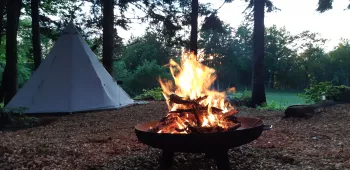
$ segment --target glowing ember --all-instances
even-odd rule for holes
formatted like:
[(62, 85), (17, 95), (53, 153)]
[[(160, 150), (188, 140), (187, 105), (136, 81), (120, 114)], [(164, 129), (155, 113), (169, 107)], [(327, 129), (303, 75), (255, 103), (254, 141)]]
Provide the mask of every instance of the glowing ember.
[[(169, 114), (158, 122), (157, 126), (149, 130), (159, 133), (179, 133), (208, 132), (213, 132), (237, 129), (240, 125), (233, 115), (238, 112), (227, 102), (225, 102), (225, 92), (220, 92), (209, 89), (217, 77), (214, 75), (215, 70), (200, 63), (195, 55), (191, 53), (185, 53), (181, 58), (181, 66), (171, 59), (169, 64), (171, 73), (174, 79), (175, 84), (171, 81), (163, 81), (159, 79), (160, 84), (169, 109)], [(232, 87), (230, 91), (235, 90)]]

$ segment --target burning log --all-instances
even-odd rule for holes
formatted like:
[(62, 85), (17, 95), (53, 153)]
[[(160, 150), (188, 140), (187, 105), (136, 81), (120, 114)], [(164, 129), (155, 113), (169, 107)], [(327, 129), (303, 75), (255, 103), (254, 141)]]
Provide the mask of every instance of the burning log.
[(187, 105), (199, 105), (199, 103), (197, 101), (193, 100), (184, 100), (183, 97), (181, 97), (175, 94), (171, 94), (169, 97), (170, 102), (173, 103)]
[(199, 98), (194, 101), (198, 103), (199, 103), (204, 100), (207, 99), (208, 96), (207, 95), (205, 96), (199, 97)]
[[(160, 120), (155, 128), (154, 128), (149, 131), (156, 132), (163, 132), (163, 131), (179, 133), (202, 133), (219, 132), (227, 130), (227, 131), (231, 131), (235, 130), (241, 126), (240, 121), (239, 123), (234, 115), (238, 112), (236, 110), (232, 110), (226, 113), (222, 113), (221, 109), (215, 107), (211, 107), (212, 114), (218, 115), (218, 121), (225, 124), (226, 127), (219, 126), (219, 124), (216, 125), (214, 124), (210, 126), (202, 126), (203, 120), (203, 116), (208, 116), (208, 106), (202, 106), (198, 105), (196, 106), (192, 106), (192, 108), (186, 109), (178, 109), (174, 111), (170, 111), (168, 115)], [(182, 103), (191, 103), (195, 100), (182, 100)], [(197, 101), (203, 100), (206, 97), (202, 97), (200, 100), (196, 100)], [(174, 95), (177, 99), (178, 96)], [(176, 100), (178, 102), (181, 100)]]
[[(206, 111), (208, 110), (208, 106), (204, 107), (202, 107), (187, 109), (178, 109), (174, 111), (169, 111), (169, 113), (183, 113), (188, 112), (190, 113), (195, 111), (196, 109), (202, 111)], [(214, 114), (218, 114), (224, 110), (222, 110), (220, 109), (215, 107), (211, 107), (212, 113)]]

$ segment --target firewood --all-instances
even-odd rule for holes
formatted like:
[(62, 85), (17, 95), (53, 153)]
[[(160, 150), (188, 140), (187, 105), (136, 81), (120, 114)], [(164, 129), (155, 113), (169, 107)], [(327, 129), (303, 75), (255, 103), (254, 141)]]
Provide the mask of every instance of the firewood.
[(224, 128), (220, 126), (216, 126), (215, 130), (219, 132), (225, 131), (225, 129)]
[(194, 101), (198, 103), (199, 103), (204, 100), (209, 96), (207, 95), (205, 96), (199, 97), (199, 98)]
[(223, 110), (215, 107), (211, 107), (212, 111), (213, 114), (218, 113), (222, 113)]
[[(197, 107), (199, 108), (184, 109), (178, 109), (173, 111), (169, 111), (169, 113), (187, 113), (185, 112), (193, 113), (196, 109), (202, 111), (207, 111), (208, 109), (208, 107)], [(221, 114), (222, 110), (218, 108), (214, 107), (211, 107), (213, 115), (214, 114)]]
[(169, 111), (169, 113), (186, 113), (187, 112), (191, 113), (195, 110), (193, 109), (178, 109), (174, 111)]
[(234, 115), (239, 111), (235, 110), (232, 110), (226, 113), (224, 113), (224, 115), (225, 117), (229, 117)]
[(170, 102), (178, 104), (191, 105), (197, 105), (199, 104), (195, 101), (191, 100), (184, 100), (183, 97), (181, 97), (175, 94), (171, 94), (169, 97)]
[(185, 128), (181, 129), (177, 127), (174, 129), (178, 132), (182, 132), (186, 131), (187, 128)]

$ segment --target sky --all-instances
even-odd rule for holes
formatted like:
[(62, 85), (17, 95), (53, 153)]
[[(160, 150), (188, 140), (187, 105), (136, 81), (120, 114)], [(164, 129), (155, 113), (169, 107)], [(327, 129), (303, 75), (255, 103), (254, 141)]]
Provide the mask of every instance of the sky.
[[(341, 38), (346, 38), (350, 39), (350, 10), (344, 10), (350, 4), (350, 0), (335, 0), (333, 4), (333, 9), (322, 13), (316, 11), (318, 0), (272, 0), (275, 6), (280, 9), (280, 11), (268, 13), (265, 14), (265, 26), (268, 27), (274, 25), (278, 27), (283, 27), (292, 34), (297, 34), (303, 31), (309, 30), (312, 32), (320, 33), (322, 38), (325, 38), (329, 40), (326, 45), (326, 51), (332, 50), (339, 43)], [(233, 27), (236, 28), (241, 24), (244, 19), (244, 14), (242, 13), (248, 4), (242, 0), (235, 0), (231, 3), (227, 3), (219, 10), (218, 14), (219, 18)], [(142, 35), (146, 26), (143, 24), (131, 24), (129, 31), (120, 30), (118, 35), (126, 40), (130, 38), (131, 35), (138, 36)], [(223, 0), (199, 0), (200, 3), (214, 1), (213, 8), (215, 9), (222, 5)]]

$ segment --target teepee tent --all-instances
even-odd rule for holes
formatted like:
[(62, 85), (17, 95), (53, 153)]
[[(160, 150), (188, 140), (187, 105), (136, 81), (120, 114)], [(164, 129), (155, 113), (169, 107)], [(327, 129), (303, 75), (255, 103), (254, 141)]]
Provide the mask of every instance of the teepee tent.
[(31, 77), (6, 106), (5, 109), (18, 108), (26, 108), (25, 113), (67, 113), (96, 110), (113, 109), (133, 104), (134, 102), (129, 96), (115, 81), (106, 70), (78, 32), (73, 23), (70, 23), (64, 30), (46, 58)]

